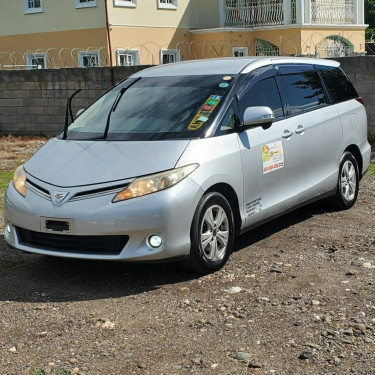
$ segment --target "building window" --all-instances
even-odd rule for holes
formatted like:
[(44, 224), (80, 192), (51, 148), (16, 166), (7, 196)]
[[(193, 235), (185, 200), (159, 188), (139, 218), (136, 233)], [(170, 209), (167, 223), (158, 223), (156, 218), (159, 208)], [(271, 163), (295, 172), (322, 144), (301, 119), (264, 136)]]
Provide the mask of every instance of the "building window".
[(162, 50), (161, 53), (161, 64), (165, 64), (174, 63), (180, 61), (180, 54), (179, 50), (174, 50), (170, 49), (172, 50)]
[(24, 0), (24, 10), (25, 14), (34, 13), (38, 13), (43, 12), (43, 7), (42, 0)]
[(256, 39), (255, 42), (255, 55), (258, 56), (279, 56), (279, 49), (277, 46), (270, 42), (262, 39)]
[(137, 5), (137, 0), (114, 0), (114, 6), (123, 7), (130, 7), (135, 8)]
[(100, 66), (100, 64), (99, 51), (91, 51), (89, 52), (79, 52), (78, 55), (78, 59), (79, 67), (95, 67)]
[(241, 57), (248, 56), (248, 48), (246, 47), (233, 47), (233, 56), (236, 57)]
[(177, 0), (158, 0), (158, 8), (161, 9), (177, 9)]
[(118, 50), (117, 53), (117, 65), (120, 66), (133, 66), (138, 65), (140, 64), (139, 59), (139, 51), (137, 50)]
[(78, 8), (94, 7), (98, 5), (97, 4), (96, 0), (75, 0), (75, 7)]
[(348, 40), (344, 38), (339, 35), (331, 35), (322, 40), (315, 48), (315, 56), (321, 58), (333, 58), (340, 57), (349, 56), (354, 52), (354, 47), (352, 43)]
[(43, 69), (47, 67), (47, 65), (46, 54), (42, 54), (41, 53), (37, 54), (27, 54), (26, 57), (26, 61), (27, 69)]

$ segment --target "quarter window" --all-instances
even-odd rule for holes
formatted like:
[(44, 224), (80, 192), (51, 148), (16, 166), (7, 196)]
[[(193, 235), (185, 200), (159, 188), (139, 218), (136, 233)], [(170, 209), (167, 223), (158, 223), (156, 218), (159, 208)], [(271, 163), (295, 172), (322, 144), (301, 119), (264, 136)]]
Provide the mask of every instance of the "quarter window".
[(315, 71), (306, 71), (306, 72), (299, 74), (279, 76), (278, 79), (282, 84), (285, 94), (288, 107), (288, 114), (293, 115), (322, 106), (326, 104), (326, 100), (323, 88), (318, 73)]
[(93, 7), (97, 6), (96, 0), (75, 0), (75, 7), (78, 8), (82, 8)]
[(46, 54), (27, 54), (26, 58), (27, 68), (28, 69), (42, 69), (46, 68)]
[(177, 0), (158, 0), (158, 8), (161, 9), (177, 9)]
[(80, 52), (78, 53), (78, 57), (79, 67), (95, 67), (100, 66), (100, 64), (99, 51), (92, 51), (90, 52)]
[(359, 97), (355, 89), (349, 79), (341, 69), (337, 67), (318, 67), (319, 70), (327, 86), (330, 95), (334, 103), (337, 103)]
[(234, 104), (232, 103), (226, 112), (223, 118), (220, 123), (220, 125), (217, 132), (216, 131), (217, 135), (230, 133), (231, 132), (235, 129), (235, 127), (239, 125), (239, 120), (235, 110)]
[(242, 119), (246, 108), (254, 106), (266, 106), (272, 109), (275, 117), (275, 121), (282, 119), (284, 117), (283, 112), (282, 106), (278, 89), (274, 78), (271, 77), (258, 82), (250, 88), (247, 92), (241, 99), (239, 103), (240, 109), (240, 115)]
[(24, 0), (24, 10), (25, 14), (34, 13), (38, 13), (43, 12), (43, 9), (42, 0)]
[(176, 62), (180, 61), (180, 54), (179, 50), (162, 50), (161, 53), (161, 63), (163, 64), (167, 64)]

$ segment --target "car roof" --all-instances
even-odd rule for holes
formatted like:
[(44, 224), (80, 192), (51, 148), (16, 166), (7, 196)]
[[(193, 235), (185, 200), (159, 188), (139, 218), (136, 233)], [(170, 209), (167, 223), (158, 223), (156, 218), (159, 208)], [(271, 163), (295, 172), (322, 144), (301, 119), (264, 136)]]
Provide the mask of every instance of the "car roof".
[(252, 57), (230, 58), (225, 58), (207, 59), (187, 61), (157, 66), (142, 70), (132, 75), (132, 78), (145, 77), (174, 76), (203, 75), (237, 74), (246, 74), (259, 67), (274, 64), (302, 64), (321, 65), (337, 67), (341, 65), (337, 61), (311, 58), (287, 57), (279, 56), (281, 57)]

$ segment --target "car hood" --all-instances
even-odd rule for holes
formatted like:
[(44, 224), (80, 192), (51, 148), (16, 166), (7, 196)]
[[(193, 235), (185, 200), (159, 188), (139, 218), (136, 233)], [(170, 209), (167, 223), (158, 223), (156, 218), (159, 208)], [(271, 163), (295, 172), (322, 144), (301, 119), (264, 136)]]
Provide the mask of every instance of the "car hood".
[(38, 179), (50, 184), (61, 187), (73, 187), (103, 183), (132, 178), (174, 168), (178, 160), (190, 141), (188, 140), (153, 141), (75, 141), (52, 139), (37, 152), (25, 165), (26, 172)]

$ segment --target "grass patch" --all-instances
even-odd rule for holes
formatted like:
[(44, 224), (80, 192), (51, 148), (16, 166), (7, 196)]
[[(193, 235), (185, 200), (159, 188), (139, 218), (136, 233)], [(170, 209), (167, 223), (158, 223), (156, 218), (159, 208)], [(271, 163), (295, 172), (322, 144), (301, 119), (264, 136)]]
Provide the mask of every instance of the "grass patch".
[(369, 175), (375, 176), (375, 164), (370, 164), (368, 172)]
[(13, 174), (13, 170), (9, 170), (5, 171), (0, 171), (0, 232), (1, 234), (3, 229), (2, 226), (2, 220), (1, 218), (3, 214), (3, 201), (5, 192), (8, 186), (10, 181), (12, 180)]
[(13, 170), (9, 170), (5, 171), (0, 171), (0, 190), (3, 194), (4, 193), (8, 186), (10, 181), (12, 180), (13, 174)]

